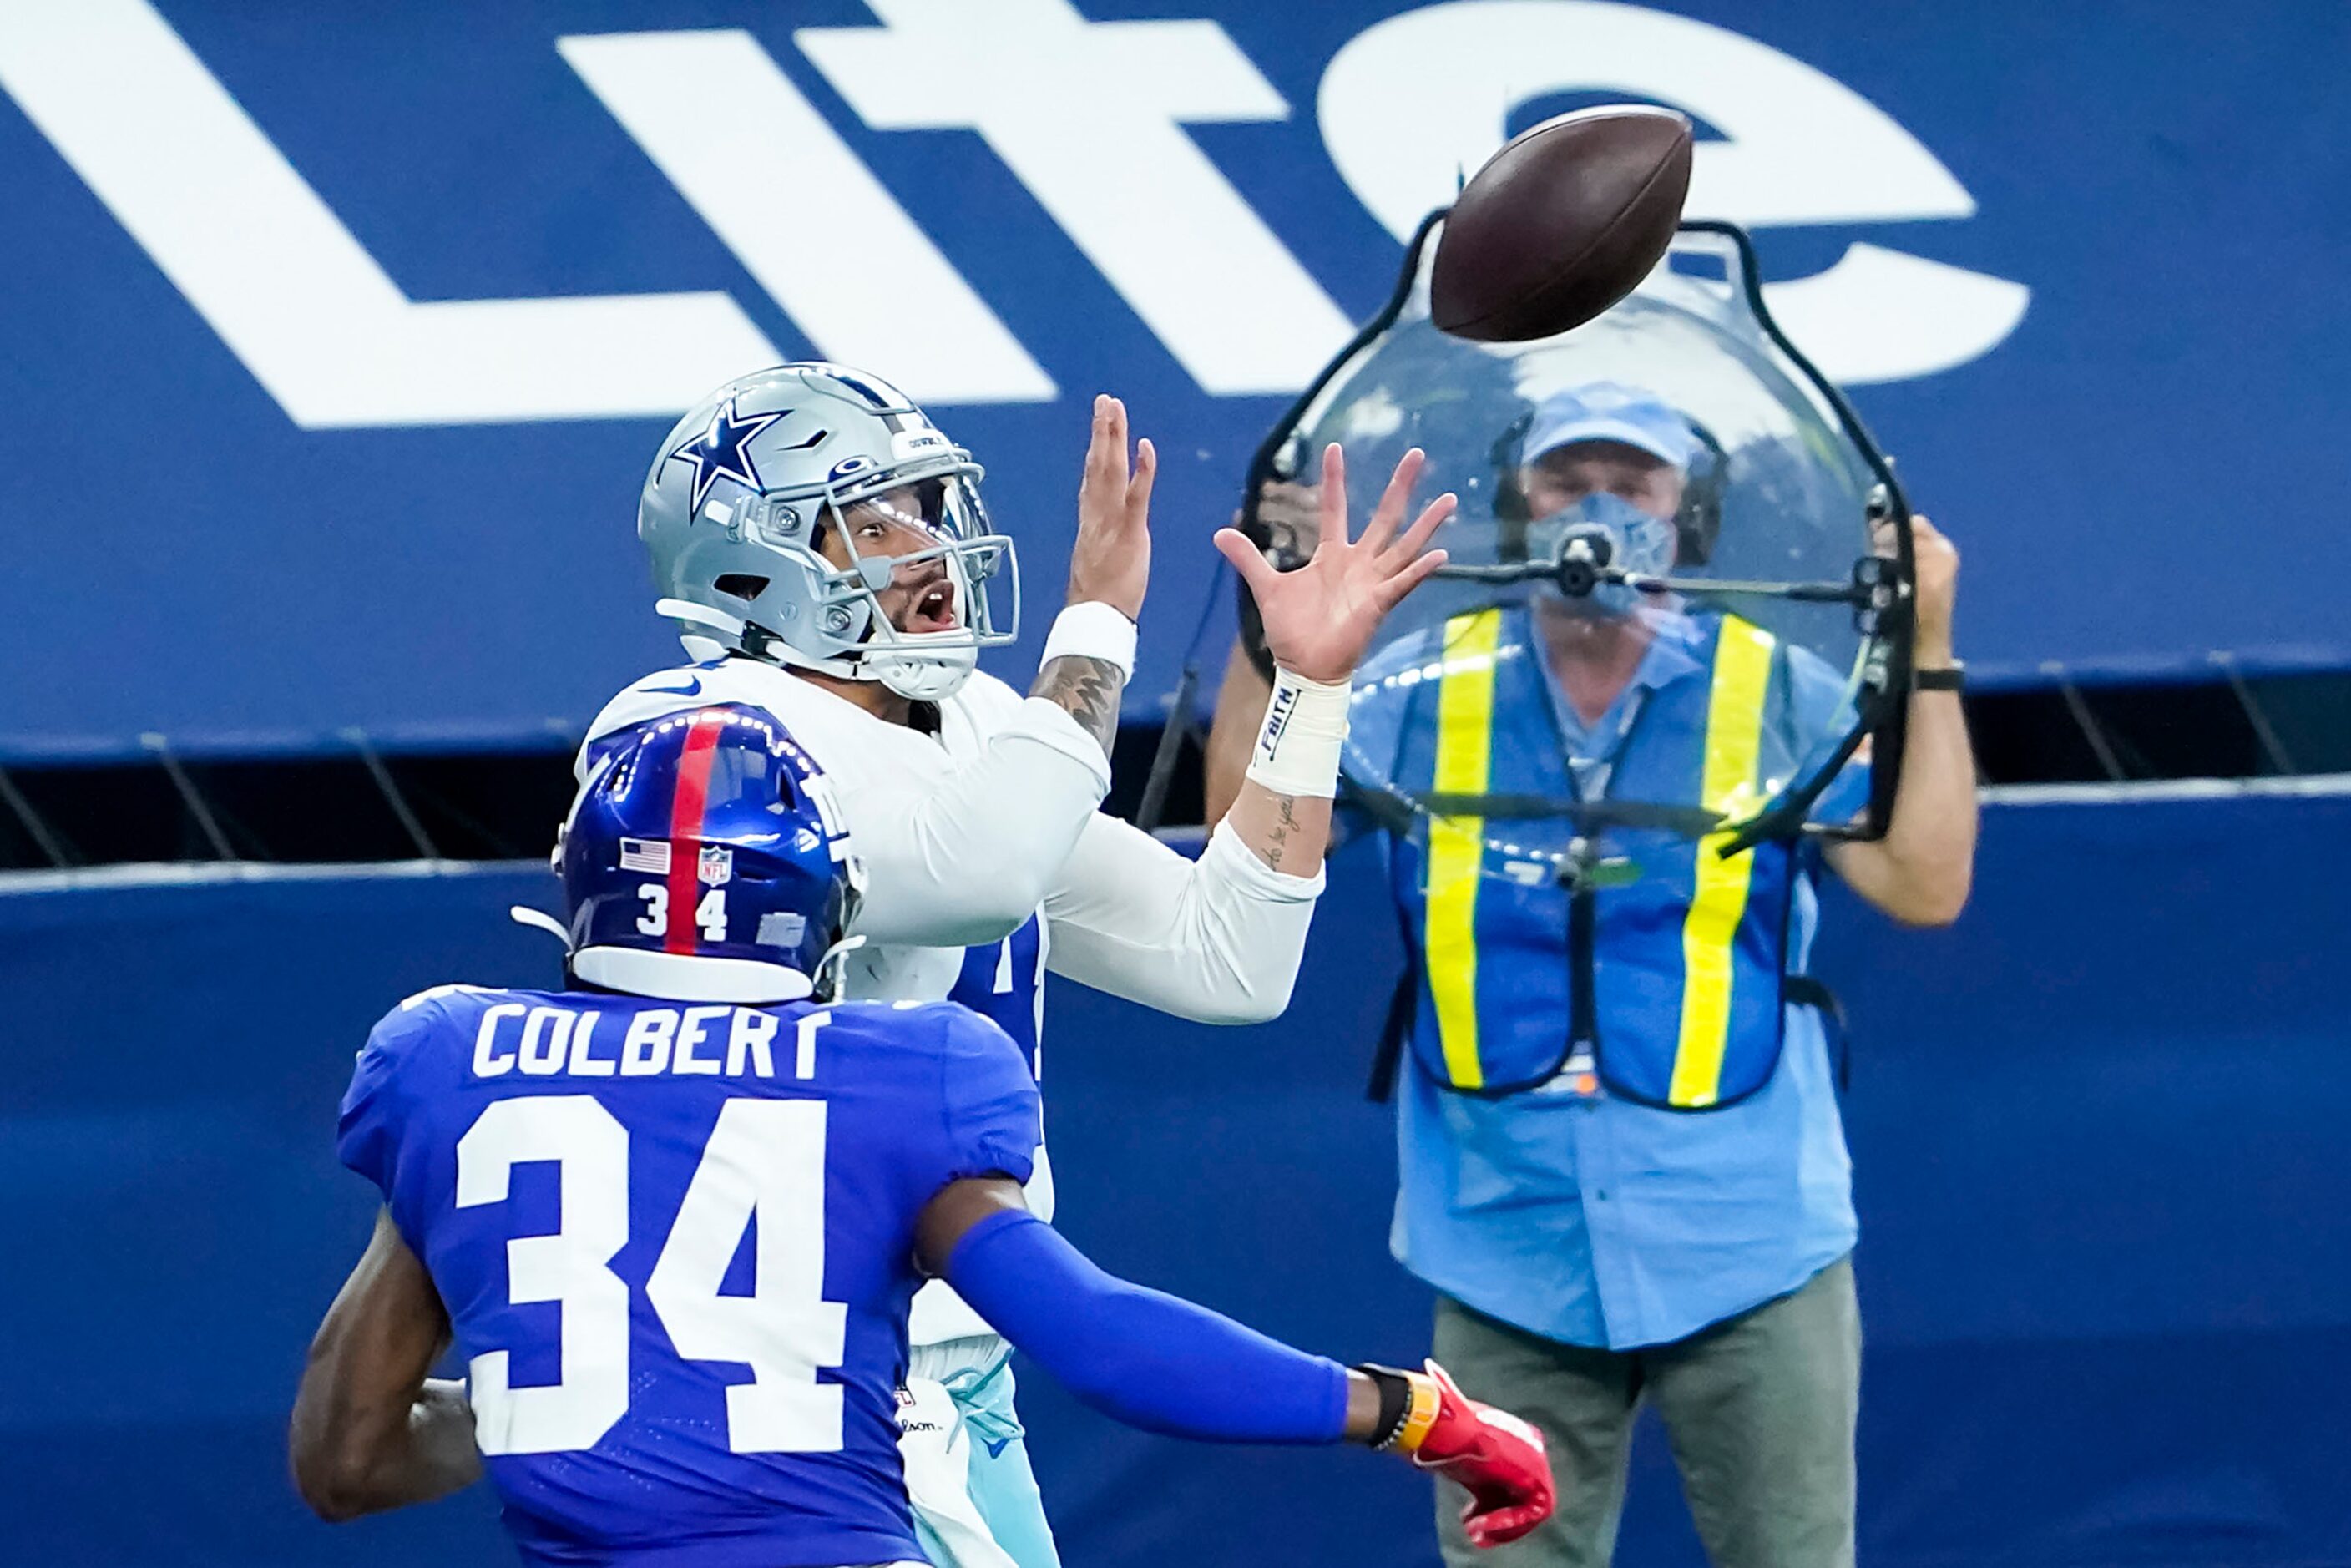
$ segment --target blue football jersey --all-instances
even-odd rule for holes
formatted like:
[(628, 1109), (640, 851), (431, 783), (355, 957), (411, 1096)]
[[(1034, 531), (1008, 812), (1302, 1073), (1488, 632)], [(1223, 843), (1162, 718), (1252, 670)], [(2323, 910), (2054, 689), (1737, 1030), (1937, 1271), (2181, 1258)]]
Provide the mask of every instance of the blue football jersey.
[(1013, 934), (1000, 941), (967, 947), (964, 962), (947, 999), (968, 1008), (995, 1022), (1028, 1054), (1033, 1071), (1042, 1072), (1040, 1045), (1041, 1007), (1039, 994), (1045, 950), (1041, 916), (1033, 914)]
[(738, 1568), (920, 1561), (899, 1469), (895, 1393), (905, 1367), (914, 1222), (929, 1198), (954, 1179), (997, 1173), (1026, 1181), (1040, 1135), (1038, 1097), (1025, 1053), (990, 1022), (952, 1004), (690, 1005), (611, 995), (440, 988), (403, 1002), (370, 1036), (341, 1112), (340, 1156), (381, 1188), (401, 1234), (432, 1272), (466, 1364), (478, 1443), (523, 1557), (533, 1563)]

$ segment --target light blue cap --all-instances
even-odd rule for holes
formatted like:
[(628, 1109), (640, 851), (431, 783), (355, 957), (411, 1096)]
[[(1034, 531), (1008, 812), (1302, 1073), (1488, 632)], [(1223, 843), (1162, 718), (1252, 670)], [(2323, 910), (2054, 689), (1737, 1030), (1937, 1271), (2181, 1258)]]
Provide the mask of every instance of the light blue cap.
[(1699, 444), (1687, 421), (1653, 392), (1614, 382), (1597, 382), (1563, 389), (1546, 397), (1538, 406), (1522, 449), (1521, 463), (1532, 463), (1545, 454), (1569, 444), (1593, 441), (1612, 441), (1630, 445), (1686, 471)]

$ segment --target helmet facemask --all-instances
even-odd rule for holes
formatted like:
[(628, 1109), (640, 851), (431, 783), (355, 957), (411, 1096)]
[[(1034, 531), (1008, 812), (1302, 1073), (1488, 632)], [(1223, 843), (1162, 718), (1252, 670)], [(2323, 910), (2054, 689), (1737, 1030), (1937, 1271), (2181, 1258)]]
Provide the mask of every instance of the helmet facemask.
[[(1018, 626), (1018, 576), (1011, 540), (990, 528), (976, 483), (977, 467), (968, 465), (943, 475), (859, 488), (860, 493), (828, 499), (822, 528), (837, 531), (854, 559), (852, 567), (833, 570), (817, 585), (821, 625), (859, 638), (858, 673), (910, 699), (936, 701), (953, 694), (976, 666), (978, 651), (1010, 640), (998, 626)], [(940, 594), (956, 624), (929, 631), (902, 629), (886, 612), (881, 595), (894, 585), (922, 582), (935, 566), (937, 580), (915, 601)], [(938, 541), (927, 548), (890, 556), (859, 554), (859, 528), (877, 514), (898, 529)], [(893, 499), (911, 486), (919, 511), (908, 512)]]
[[(774, 554), (776, 572), (743, 604), (736, 645), (745, 652), (838, 676), (874, 680), (909, 699), (935, 701), (954, 694), (976, 665), (979, 650), (1012, 642), (1019, 621), (1019, 584), (1014, 542), (990, 527), (977, 487), (977, 465), (964, 459), (924, 476), (889, 471), (805, 497), (773, 493), (742, 502), (731, 525), (746, 541)], [(934, 562), (957, 623), (934, 631), (905, 631), (893, 622), (881, 597), (894, 585), (923, 575)], [(926, 548), (894, 555), (859, 555), (844, 568), (822, 552), (827, 537), (839, 537), (854, 551), (859, 517), (876, 510), (895, 525), (936, 541)], [(919, 517), (891, 502), (890, 495), (911, 485), (924, 499)]]

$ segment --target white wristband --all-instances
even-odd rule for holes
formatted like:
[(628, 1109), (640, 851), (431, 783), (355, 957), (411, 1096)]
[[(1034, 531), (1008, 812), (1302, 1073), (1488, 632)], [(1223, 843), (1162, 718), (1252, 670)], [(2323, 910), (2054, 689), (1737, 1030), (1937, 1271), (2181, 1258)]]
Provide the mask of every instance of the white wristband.
[(1246, 776), (1279, 796), (1332, 798), (1335, 794), (1343, 747), (1348, 730), (1351, 689), (1348, 684), (1315, 682), (1277, 666), (1272, 693)]
[(1116, 664), (1122, 673), (1122, 686), (1131, 680), (1136, 656), (1137, 624), (1113, 606), (1097, 600), (1071, 604), (1056, 617), (1040, 658), (1040, 666), (1061, 657), (1082, 657)]

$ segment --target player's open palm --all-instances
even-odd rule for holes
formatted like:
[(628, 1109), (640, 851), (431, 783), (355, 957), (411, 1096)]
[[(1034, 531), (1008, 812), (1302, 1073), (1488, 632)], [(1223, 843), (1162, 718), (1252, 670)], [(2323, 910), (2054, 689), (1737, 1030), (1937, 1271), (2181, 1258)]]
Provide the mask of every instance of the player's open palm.
[(1150, 563), (1149, 504), (1155, 474), (1155, 451), (1147, 437), (1136, 443), (1130, 467), (1127, 413), (1120, 399), (1098, 395), (1094, 402), (1091, 437), (1079, 498), (1079, 519), (1069, 574), (1068, 602), (1102, 601), (1137, 621), (1147, 586)]
[(1346, 513), (1343, 454), (1336, 443), (1324, 449), (1319, 493), (1319, 535), (1308, 564), (1293, 571), (1277, 571), (1242, 534), (1229, 527), (1217, 532), (1214, 542), (1248, 583), (1260, 612), (1267, 646), (1277, 664), (1311, 681), (1337, 683), (1350, 678), (1384, 615), (1447, 559), (1446, 550), (1427, 549), (1429, 538), (1456, 508), (1456, 497), (1447, 493), (1425, 507), (1407, 529), (1402, 525), (1426, 455), (1415, 447), (1398, 465), (1360, 538), (1351, 538)]

